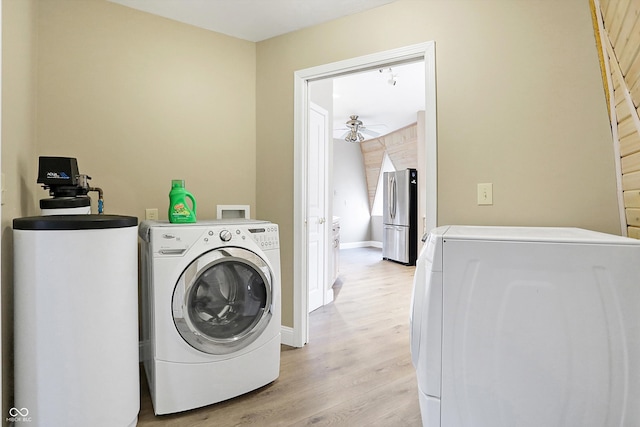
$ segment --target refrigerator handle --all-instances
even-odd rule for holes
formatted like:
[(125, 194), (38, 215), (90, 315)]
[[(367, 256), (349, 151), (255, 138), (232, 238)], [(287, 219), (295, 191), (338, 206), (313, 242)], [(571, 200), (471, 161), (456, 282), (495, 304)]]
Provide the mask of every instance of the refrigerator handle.
[(389, 174), (388, 178), (387, 197), (387, 210), (389, 214), (390, 219), (393, 219), (393, 214), (392, 207), (393, 203), (392, 199), (393, 189), (392, 190), (393, 184), (393, 176)]
[(391, 180), (391, 184), (390, 189), (391, 193), (390, 198), (390, 208), (391, 218), (395, 220), (396, 212), (397, 196), (396, 179), (395, 175), (392, 175)]
[(398, 197), (397, 192), (398, 192), (397, 185), (397, 179), (394, 175), (394, 187), (393, 185), (394, 191), (394, 220), (397, 214)]

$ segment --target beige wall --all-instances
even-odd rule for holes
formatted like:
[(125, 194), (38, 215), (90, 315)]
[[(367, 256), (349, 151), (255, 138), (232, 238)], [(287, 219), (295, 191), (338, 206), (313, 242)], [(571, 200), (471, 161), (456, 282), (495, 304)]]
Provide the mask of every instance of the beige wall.
[(6, 191), (2, 197), (2, 302), (2, 410), (0, 419), (4, 419), (12, 403), (13, 385), (13, 259), (12, 218), (36, 214), (36, 200), (33, 182), (36, 171), (34, 160), (36, 153), (34, 117), (35, 119), (35, 71), (37, 34), (36, 27), (36, 2), (32, 0), (3, 0), (2, 5), (2, 169)]
[[(573, 225), (614, 233), (620, 233), (610, 133), (587, 1), (579, 0), (483, 0), (402, 0), (390, 5), (255, 44), (173, 22), (101, 0), (3, 0), (2, 170), (6, 177), (2, 224), (3, 353), (10, 351), (11, 311), (11, 247), (10, 226), (12, 218), (37, 213), (37, 199), (47, 195), (35, 184), (37, 155), (65, 155), (78, 157), (81, 172), (93, 176), (92, 184), (104, 188), (107, 212), (143, 216), (145, 207), (157, 207), (165, 219), (170, 179), (182, 177), (199, 201), (199, 218), (214, 217), (216, 204), (251, 204), (255, 216), (281, 223), (283, 284), (283, 324), (293, 324), (293, 71), (326, 63), (431, 40), (436, 41), (439, 155), (439, 224)], [(476, 183), (494, 182), (494, 206), (475, 206)], [(7, 359), (3, 358), (4, 383), (7, 377)]]
[(3, 415), (7, 413), (12, 398), (13, 276), (12, 218), (39, 214), (38, 200), (49, 195), (36, 184), (38, 155), (56, 155), (78, 157), (80, 171), (93, 177), (92, 184), (104, 189), (106, 212), (144, 217), (144, 208), (158, 207), (161, 219), (166, 219), (171, 178), (185, 178), (187, 187), (198, 199), (198, 218), (215, 218), (216, 204), (249, 204), (255, 213), (255, 80), (255, 44), (150, 15), (101, 0), (3, 0), (2, 20), (2, 171), (5, 175), (2, 215), (2, 325)]
[[(612, 144), (588, 2), (584, 0), (540, 1), (486, 0), (399, 0), (393, 4), (257, 43), (257, 213), (281, 224), (283, 285), (283, 324), (291, 326), (293, 322), (293, 74), (297, 70), (367, 54), (432, 40), (436, 43), (438, 142), (438, 224), (501, 224), (575, 226), (620, 234)], [(494, 206), (476, 206), (476, 183), (493, 182)]]
[(144, 217), (145, 208), (159, 208), (160, 219), (167, 219), (168, 197), (171, 179), (185, 179), (187, 189), (197, 198), (199, 219), (216, 217), (216, 204), (249, 204), (255, 211), (255, 44), (154, 16), (102, 0), (47, 0), (39, 2), (38, 82), (37, 93), (38, 107), (37, 130), (38, 154), (78, 157), (80, 172), (92, 176), (92, 184), (105, 190), (105, 212)]

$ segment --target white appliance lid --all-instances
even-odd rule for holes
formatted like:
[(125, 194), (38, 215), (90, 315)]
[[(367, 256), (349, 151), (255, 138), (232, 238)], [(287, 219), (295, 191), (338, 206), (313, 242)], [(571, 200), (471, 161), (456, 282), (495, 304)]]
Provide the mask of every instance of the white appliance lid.
[(134, 227), (138, 225), (138, 221), (137, 217), (117, 215), (103, 215), (90, 214), (86, 215), (62, 215), (40, 216), (17, 218), (13, 219), (13, 230), (34, 230), (38, 231), (61, 230), (76, 230), (105, 229)]
[(500, 226), (446, 226), (434, 229), (434, 234), (439, 235), (446, 239), (467, 240), (537, 242), (572, 243), (611, 244), (640, 245), (640, 240), (578, 228), (562, 227), (522, 227)]
[(140, 238), (147, 242), (149, 242), (150, 229), (156, 227), (171, 227), (179, 229), (181, 228), (211, 226), (227, 226), (245, 224), (272, 224), (270, 221), (253, 219), (239, 218), (231, 218), (227, 219), (199, 220), (194, 223), (172, 223), (167, 220), (145, 220), (140, 222), (139, 230), (138, 234)]

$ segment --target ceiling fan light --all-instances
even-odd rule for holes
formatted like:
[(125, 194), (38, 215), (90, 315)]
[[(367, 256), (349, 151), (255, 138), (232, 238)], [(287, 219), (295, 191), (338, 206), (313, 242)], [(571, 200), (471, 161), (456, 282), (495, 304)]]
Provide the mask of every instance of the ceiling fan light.
[(365, 139), (363, 135), (361, 133), (354, 129), (352, 129), (347, 135), (345, 138), (345, 141), (350, 143), (354, 143), (361, 142)]

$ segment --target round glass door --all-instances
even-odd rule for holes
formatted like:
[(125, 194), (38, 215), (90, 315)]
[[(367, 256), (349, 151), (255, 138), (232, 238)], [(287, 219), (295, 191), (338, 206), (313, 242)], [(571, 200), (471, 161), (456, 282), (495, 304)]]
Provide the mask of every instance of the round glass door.
[(173, 295), (172, 306), (174, 322), (179, 333), (188, 344), (201, 351), (212, 354), (226, 354), (239, 350), (254, 341), (267, 326), (272, 316), (271, 306), (272, 296), (272, 274), (267, 264), (253, 252), (240, 248), (223, 248), (205, 253), (191, 263), (184, 271), (178, 280)]

